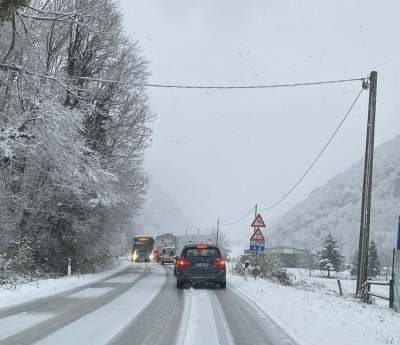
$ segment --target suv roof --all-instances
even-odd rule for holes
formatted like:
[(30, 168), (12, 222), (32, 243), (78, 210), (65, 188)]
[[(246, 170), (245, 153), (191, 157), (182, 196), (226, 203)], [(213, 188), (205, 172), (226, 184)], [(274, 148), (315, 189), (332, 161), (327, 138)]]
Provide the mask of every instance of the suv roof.
[(201, 245), (201, 246), (205, 246), (209, 248), (218, 248), (219, 250), (218, 246), (211, 244), (204, 243), (206, 244), (200, 243), (195, 243), (197, 244), (190, 243), (192, 244), (188, 244), (183, 248), (187, 247), (192, 248), (196, 248)]

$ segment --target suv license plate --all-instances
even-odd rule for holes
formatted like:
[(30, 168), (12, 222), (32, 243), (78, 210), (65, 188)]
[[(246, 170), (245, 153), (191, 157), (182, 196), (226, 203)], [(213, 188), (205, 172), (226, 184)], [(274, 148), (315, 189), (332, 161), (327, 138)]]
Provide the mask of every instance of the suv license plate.
[(210, 265), (207, 263), (196, 263), (196, 266), (199, 267), (206, 267)]

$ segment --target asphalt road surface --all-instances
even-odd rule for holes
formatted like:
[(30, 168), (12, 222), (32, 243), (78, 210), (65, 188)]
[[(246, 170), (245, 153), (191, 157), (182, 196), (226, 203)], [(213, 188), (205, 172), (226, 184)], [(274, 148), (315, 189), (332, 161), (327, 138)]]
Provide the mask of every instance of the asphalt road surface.
[(29, 344), (48, 345), (94, 344), (99, 345), (127, 345), (131, 344), (152, 345), (218, 345), (248, 344), (295, 345), (295, 341), (284, 334), (264, 312), (228, 284), (226, 289), (210, 286), (187, 287), (177, 290), (172, 266), (153, 263), (132, 263), (127, 269), (102, 281), (72, 289), (67, 292), (9, 308), (0, 309), (0, 345), (25, 345)]

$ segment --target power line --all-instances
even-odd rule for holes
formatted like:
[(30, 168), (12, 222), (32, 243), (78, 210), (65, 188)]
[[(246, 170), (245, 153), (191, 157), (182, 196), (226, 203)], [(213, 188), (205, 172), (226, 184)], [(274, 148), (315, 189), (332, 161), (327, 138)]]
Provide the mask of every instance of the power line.
[(323, 81), (304, 83), (283, 84), (265, 85), (239, 86), (200, 86), (178, 85), (149, 84), (109, 79), (85, 77), (82, 76), (74, 78), (66, 75), (52, 74), (50, 75), (32, 71), (17, 65), (9, 63), (0, 63), (0, 70), (14, 70), (20, 73), (25, 73), (36, 76), (41, 78), (50, 79), (59, 83), (65, 88), (68, 86), (62, 83), (71, 80), (78, 79), (84, 80), (125, 85), (136, 87), (174, 88), (185, 89), (259, 89), (272, 88), (289, 87), (308, 86), (326, 84), (340, 83), (356, 81), (361, 81), (365, 84), (366, 78), (356, 78), (337, 80)]
[[(326, 144), (316, 158), (311, 165), (289, 192), (282, 198), (277, 202), (271, 206), (263, 209), (258, 208), (258, 210), (268, 210), (276, 206), (283, 201), (286, 197), (290, 195), (293, 191), (300, 183), (312, 168), (318, 160), (332, 140), (344, 122), (356, 103), (365, 87), (363, 85), (363, 87), (359, 93), (346, 114)], [(254, 206), (247, 214), (238, 220), (234, 222), (230, 223), (219, 223), (222, 225), (226, 225), (226, 226), (235, 224), (242, 220), (250, 214), (254, 209)], [(214, 227), (217, 222), (212, 226)], [(362, 79), (363, 81), (366, 79)]]
[[(346, 114), (326, 144), (313, 162), (307, 170), (302, 176), (299, 180), (286, 195), (277, 202), (271, 206), (263, 209), (258, 208), (260, 209), (257, 210), (268, 210), (278, 205), (279, 204), (290, 195), (293, 191), (300, 183), (316, 163), (325, 150), (332, 140), (344, 122), (353, 108), (360, 96), (363, 90), (366, 89), (363, 84), (363, 87), (359, 93)], [(230, 223), (220, 223), (221, 225), (225, 225), (227, 226), (235, 224), (242, 220), (250, 214), (254, 209), (254, 206), (247, 214), (238, 220), (234, 222)], [(365, 79), (365, 78), (362, 79), (363, 83)], [(214, 227), (217, 222), (212, 226)]]
[(138, 83), (127, 81), (108, 79), (85, 77), (82, 76), (74, 78), (66, 75), (55, 74), (47, 75), (49, 74), (44, 74), (27, 69), (15, 64), (9, 63), (0, 63), (0, 70), (14, 70), (20, 73), (26, 73), (47, 79), (64, 78), (64, 82), (68, 79), (78, 79), (92, 81), (113, 83), (141, 87), (171, 88), (190, 89), (246, 89), (269, 88), (289, 87), (306, 86), (325, 84), (339, 83), (357, 81), (365, 81), (366, 78), (357, 78), (337, 80), (302, 83), (285, 84), (265, 85), (241, 86), (201, 86), (179, 85), (148, 84)]
[(308, 173), (312, 168), (325, 150), (332, 140), (340, 128), (352, 109), (359, 98), (361, 94), (365, 88), (363, 87), (353, 103), (348, 111), (340, 123), (327, 143), (317, 157), (310, 166), (300, 179), (288, 193), (282, 198), (277, 202), (271, 206), (268, 207), (264, 209), (258, 209), (261, 210), (268, 210), (276, 206), (283, 201), (286, 197), (290, 195), (293, 190), (295, 189)]
[(267, 88), (290, 87), (303, 86), (318, 85), (322, 84), (339, 83), (354, 81), (361, 81), (366, 78), (355, 78), (353, 79), (338, 80), (330, 81), (325, 81), (305, 83), (284, 84), (268, 85), (244, 86), (195, 86), (173, 85), (149, 84), (143, 85), (146, 87), (169, 88), (193, 89), (248, 89)]
[(238, 86), (201, 86), (179, 85), (174, 85), (152, 84), (140, 84), (132, 82), (126, 82), (117, 80), (103, 79), (94, 78), (86, 77), (78, 77), (78, 79), (101, 82), (105, 82), (116, 83), (135, 86), (145, 87), (168, 88), (193, 89), (252, 89), (271, 88), (288, 87), (307, 86), (325, 84), (339, 83), (357, 81), (364, 81), (366, 78), (358, 78), (338, 80), (326, 81), (322, 81), (306, 83), (281, 84), (269, 85)]
[(210, 231), (215, 227), (216, 223), (217, 225), (218, 219), (213, 225), (210, 229), (209, 227), (209, 231)]
[(247, 216), (253, 211), (255, 207), (253, 207), (247, 214), (238, 220), (234, 222), (230, 223), (219, 223), (222, 225), (232, 225), (237, 223), (242, 220)]

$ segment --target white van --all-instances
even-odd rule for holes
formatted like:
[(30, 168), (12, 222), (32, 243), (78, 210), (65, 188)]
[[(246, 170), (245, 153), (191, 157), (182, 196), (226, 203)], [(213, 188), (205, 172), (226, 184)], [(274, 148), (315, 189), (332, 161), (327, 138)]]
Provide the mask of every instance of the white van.
[(161, 258), (161, 265), (164, 265), (164, 263), (172, 263), (174, 262), (175, 248), (176, 247), (165, 247), (162, 249)]

